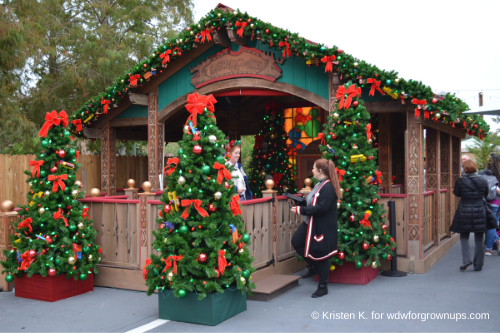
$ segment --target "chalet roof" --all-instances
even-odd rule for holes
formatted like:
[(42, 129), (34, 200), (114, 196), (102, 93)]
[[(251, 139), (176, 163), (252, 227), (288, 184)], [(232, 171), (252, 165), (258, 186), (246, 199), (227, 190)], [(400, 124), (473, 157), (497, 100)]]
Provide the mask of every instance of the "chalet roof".
[(440, 122), (464, 130), (469, 134), (481, 137), (489, 131), (489, 125), (475, 113), (465, 116), (462, 112), (469, 109), (467, 104), (449, 93), (444, 96), (438, 96), (433, 93), (431, 88), (417, 81), (400, 78), (396, 71), (386, 71), (346, 53), (337, 46), (327, 47), (321, 43), (317, 44), (285, 29), (278, 28), (257, 18), (219, 3), (216, 8), (212, 10), (196, 24), (192, 24), (174, 38), (168, 39), (166, 43), (158, 47), (149, 58), (140, 62), (130, 69), (129, 75), (120, 75), (114, 84), (98, 95), (89, 100), (71, 115), (72, 125), (71, 129), (77, 136), (82, 136), (82, 132), (77, 132), (77, 122), (87, 127), (111, 107), (119, 106), (125, 95), (140, 89), (141, 85), (156, 79), (157, 70), (169, 71), (169, 68), (164, 69), (165, 65), (169, 65), (204, 42), (202, 36), (213, 34), (214, 30), (227, 29), (237, 30), (239, 35), (252, 39), (256, 38), (274, 48), (282, 50), (284, 57), (297, 57), (308, 64), (329, 65), (330, 71), (338, 71), (341, 78), (370, 86), (375, 94), (387, 94), (393, 98), (402, 102), (415, 104), (415, 113), (421, 113), (420, 110), (433, 121)]
[(473, 114), (492, 115), (500, 115), (500, 104), (495, 104), (491, 106), (483, 106), (471, 109), (472, 110), (466, 111), (463, 113), (469, 114)]

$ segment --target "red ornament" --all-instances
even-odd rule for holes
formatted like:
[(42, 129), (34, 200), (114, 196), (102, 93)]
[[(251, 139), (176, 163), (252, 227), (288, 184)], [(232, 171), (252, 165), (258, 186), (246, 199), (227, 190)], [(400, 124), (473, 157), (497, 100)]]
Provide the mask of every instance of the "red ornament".
[(372, 199), (371, 203), (372, 201), (372, 204), (375, 204), (379, 201), (377, 200), (379, 199), (376, 198)]
[(52, 240), (51, 236), (47, 236), (46, 235), (45, 240), (47, 243), (51, 243), (52, 241)]
[(388, 261), (392, 260), (392, 255), (388, 255), (387, 260)]
[(433, 98), (431, 101), (432, 104), (436, 104), (438, 100), (436, 99), (438, 98)]
[(372, 160), (375, 158), (372, 156), (368, 156), (367, 158), (368, 160)]
[(349, 216), (349, 221), (351, 222), (355, 222), (355, 215), (353, 214)]
[(248, 23), (250, 24), (251, 23), (251, 19), (248, 19), (247, 22)]
[(344, 260), (345, 256), (346, 255), (342, 252), (339, 252), (337, 255), (338, 259), (343, 260)]
[(387, 228), (387, 225), (383, 224), (385, 225), (382, 225), (382, 229), (385, 230), (387, 230), (388, 226)]
[(238, 243), (238, 247), (239, 249), (243, 248), (243, 243), (239, 242), (241, 243)]
[(216, 274), (215, 278), (219, 278), (220, 276), (220, 272), (216, 269), (214, 268)]
[(162, 222), (159, 226), (160, 229), (166, 228), (165, 227), (163, 223)]
[(269, 34), (269, 29), (266, 29), (265, 32), (267, 34)]
[(60, 158), (64, 158), (66, 154), (66, 153), (65, 151), (61, 149), (62, 150), (57, 151), (56, 153)]
[(262, 159), (267, 159), (268, 155), (267, 157), (267, 154), (262, 154)]
[(50, 172), (53, 173), (57, 172), (57, 168), (58, 170), (57, 166), (54, 166), (50, 168)]
[(224, 185), (224, 186), (228, 191), (230, 187), (230, 184), (226, 181)]
[(477, 124), (474, 124), (473, 128), (475, 129), (479, 126)]
[(355, 107), (357, 107), (359, 104), (360, 103), (356, 100), (352, 102), (352, 105)]
[(337, 139), (337, 136), (333, 134), (331, 134), (331, 139), (333, 140)]
[(51, 276), (55, 276), (57, 272), (56, 269), (49, 269), (48, 271), (48, 275)]
[(363, 241), (362, 247), (364, 251), (365, 249), (365, 251), (369, 249), (369, 244), (368, 244), (364, 242)]
[(213, 204), (209, 204), (208, 206), (208, 210), (210, 213), (214, 213), (217, 209)]
[(164, 206), (163, 211), (167, 214), (171, 212), (171, 208), (169, 204), (168, 204)]
[(202, 150), (202, 147), (199, 145), (195, 145), (193, 148), (193, 153), (197, 154), (201, 154)]
[(29, 257), (34, 258), (36, 255), (36, 251), (32, 250), (30, 250), (28, 254)]
[(337, 53), (342, 53), (343, 51), (341, 49), (337, 49)]
[(205, 263), (207, 261), (207, 257), (206, 254), (202, 253), (200, 253), (197, 258), (196, 260), (201, 263)]

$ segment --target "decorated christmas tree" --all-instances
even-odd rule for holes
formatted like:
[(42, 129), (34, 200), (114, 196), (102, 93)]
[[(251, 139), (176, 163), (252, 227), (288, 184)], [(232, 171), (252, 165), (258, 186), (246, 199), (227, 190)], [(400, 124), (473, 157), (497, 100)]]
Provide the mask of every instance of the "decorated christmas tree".
[(348, 83), (338, 88), (336, 97), (338, 101), (337, 110), (327, 117), (327, 122), (324, 127), (320, 149), (324, 154), (324, 158), (332, 160), (336, 165), (340, 183), (343, 193), (343, 198), (338, 204), (338, 226), (339, 230), (338, 247), (338, 255), (332, 258), (332, 263), (342, 265), (344, 261), (354, 262), (356, 268), (362, 268), (362, 261), (367, 260), (365, 266), (371, 265), (374, 269), (380, 266), (380, 259), (387, 260), (391, 259), (396, 245), (391, 236), (385, 222), (383, 206), (378, 203), (377, 189), (381, 181), (381, 173), (376, 166), (377, 149), (371, 145), (374, 137), (371, 131), (370, 115), (362, 105), (363, 101), (358, 98), (361, 94), (361, 89), (354, 84)]
[(252, 161), (250, 166), (249, 179), (249, 186), (255, 197), (262, 197), (262, 191), (267, 189), (265, 185), (265, 180), (270, 177), (274, 180), (275, 186), (274, 187), (280, 194), (287, 191), (292, 193), (296, 192), (295, 184), (293, 179), (294, 173), (288, 162), (288, 149), (286, 144), (287, 136), (283, 126), (284, 122), (283, 116), (274, 102), (266, 103), (266, 113), (260, 123), (260, 128), (259, 132), (255, 137), (255, 142)]
[(46, 115), (44, 124), (39, 133), (41, 144), (34, 160), (29, 162), (33, 169), (24, 171), (29, 177), (30, 190), (27, 195), (29, 204), (20, 208), (19, 215), (19, 222), (14, 224), (16, 233), (9, 237), (14, 248), (9, 251), (5, 249), (6, 261), (1, 263), (7, 275), (6, 280), (10, 283), (15, 276), (20, 277), (25, 273), (29, 277), (35, 274), (54, 276), (64, 274), (75, 279), (86, 280), (88, 274), (97, 273), (96, 266), (101, 250), (94, 242), (97, 233), (87, 213), (88, 209), (77, 200), (83, 197), (83, 193), (79, 191), (80, 186), (75, 184), (77, 171), (80, 166), (77, 162), (78, 152), (68, 129), (68, 117), (65, 111), (58, 112), (52, 111)]
[(159, 253), (148, 258), (143, 271), (149, 295), (156, 289), (165, 290), (173, 290), (176, 297), (183, 298), (190, 292), (198, 293), (200, 300), (212, 293), (238, 289), (243, 293), (245, 289), (251, 294), (251, 288), (254, 288), (250, 275), (255, 270), (251, 265), (253, 259), (249, 254), (248, 248), (250, 237), (245, 232), (240, 208), (239, 199), (231, 179), (231, 171), (233, 167), (227, 164), (223, 156), (225, 143), (224, 134), (216, 125), (216, 120), (213, 114), (216, 101), (212, 96), (200, 96), (196, 93), (188, 96), (187, 109), (190, 115), (184, 127), (184, 135), (179, 144), (178, 158), (169, 159), (165, 170), (167, 186), (161, 200), (165, 204), (158, 219), (159, 229), (154, 232), (155, 239), (153, 246)]

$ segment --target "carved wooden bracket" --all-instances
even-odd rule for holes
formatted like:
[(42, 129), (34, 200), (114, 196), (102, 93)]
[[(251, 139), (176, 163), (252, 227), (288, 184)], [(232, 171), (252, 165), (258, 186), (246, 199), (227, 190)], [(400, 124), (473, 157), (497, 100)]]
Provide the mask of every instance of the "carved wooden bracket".
[(148, 95), (139, 94), (129, 93), (129, 98), (132, 103), (132, 104), (139, 105), (147, 106), (148, 104)]
[(227, 34), (229, 38), (231, 41), (232, 42), (243, 46), (246, 45), (246, 37), (240, 37), (235, 30), (229, 28), (228, 30), (227, 28)]
[(231, 47), (231, 41), (228, 36), (227, 31), (224, 29), (219, 29), (221, 30), (217, 30), (212, 34), (213, 42), (214, 40), (215, 44), (220, 45), (227, 48)]

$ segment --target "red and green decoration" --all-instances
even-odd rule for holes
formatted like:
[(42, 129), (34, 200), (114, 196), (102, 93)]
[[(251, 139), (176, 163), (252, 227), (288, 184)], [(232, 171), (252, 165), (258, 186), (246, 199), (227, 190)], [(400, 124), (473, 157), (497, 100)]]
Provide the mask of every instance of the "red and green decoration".
[(255, 285), (251, 281), (251, 275), (255, 270), (251, 265), (253, 259), (249, 253), (250, 238), (244, 228), (238, 194), (232, 184), (231, 175), (232, 166), (227, 165), (223, 157), (225, 140), (223, 132), (218, 128), (213, 114), (216, 101), (212, 96), (200, 96), (196, 93), (189, 96), (186, 108), (190, 115), (184, 127), (184, 135), (179, 144), (178, 158), (169, 159), (165, 168), (165, 180), (168, 185), (161, 199), (164, 204), (157, 220), (159, 226), (158, 230), (153, 232), (155, 239), (152, 247), (158, 251), (158, 255), (151, 255), (143, 269), (149, 296), (157, 289), (162, 293), (172, 291), (176, 297), (183, 298), (190, 292), (199, 294), (200, 301), (210, 293), (239, 289), (243, 293), (245, 289), (250, 294)]
[(377, 150), (372, 142), (375, 138), (371, 130), (370, 115), (366, 110), (360, 97), (361, 89), (351, 82), (339, 87), (336, 97), (338, 101), (336, 110), (327, 117), (327, 122), (324, 126), (322, 144), (319, 149), (324, 153), (324, 158), (332, 160), (335, 164), (344, 198), (337, 203), (338, 211), (338, 255), (331, 259), (332, 265), (342, 265), (344, 261), (353, 262), (357, 268), (362, 268), (362, 262), (366, 260), (365, 266), (378, 267), (381, 260), (390, 260), (394, 254), (395, 244), (385, 223), (383, 206), (378, 203), (379, 197), (376, 192), (381, 183), (381, 173), (377, 168), (376, 160), (377, 156)]
[(81, 165), (77, 162), (79, 153), (68, 130), (69, 120), (65, 111), (58, 112), (52, 111), (46, 115), (44, 124), (39, 133), (41, 143), (34, 160), (30, 161), (31, 170), (26, 170), (30, 190), (27, 197), (30, 204), (20, 207), (18, 223), (14, 223), (15, 233), (9, 237), (13, 248), (3, 252), (7, 259), (1, 263), (8, 282), (13, 282), (14, 276), (21, 277), (24, 273), (29, 277), (35, 274), (54, 276), (62, 274), (66, 277), (83, 280), (87, 279), (88, 274), (97, 273), (96, 265), (100, 259), (101, 248), (95, 244), (96, 231), (88, 214), (88, 207), (84, 206), (77, 200), (85, 196), (76, 182), (76, 172)]
[(295, 172), (289, 165), (289, 150), (286, 143), (287, 139), (287, 135), (283, 127), (284, 123), (283, 114), (274, 102), (266, 103), (266, 112), (262, 120), (260, 120), (260, 128), (259, 132), (255, 137), (255, 142), (252, 161), (248, 172), (249, 176), (248, 182), (251, 190), (255, 198), (262, 198), (262, 191), (266, 190), (265, 180), (269, 179), (273, 179), (274, 183), (274, 189), (278, 191), (278, 195), (284, 192), (296, 193), (296, 189), (293, 177)]
[[(132, 67), (128, 73), (119, 77), (115, 83), (100, 94), (89, 100), (71, 116), (72, 120), (79, 120), (82, 125), (86, 126), (97, 120), (99, 116), (106, 113), (109, 107), (114, 107), (128, 94), (151, 80), (166, 67), (200, 44), (211, 41), (213, 32), (222, 29), (236, 30), (237, 35), (259, 39), (265, 44), (282, 50), (283, 57), (297, 57), (310, 65), (325, 66), (325, 72), (339, 72), (342, 78), (355, 80), (362, 86), (370, 87), (372, 96), (375, 93), (387, 94), (403, 103), (408, 103), (414, 100), (425, 101), (425, 104), (418, 104), (429, 111), (429, 119), (462, 129), (473, 135), (481, 137), (489, 131), (489, 125), (478, 115), (464, 115), (463, 112), (469, 109), (468, 105), (453, 95), (437, 96), (433, 93), (431, 88), (417, 81), (401, 79), (396, 71), (386, 71), (346, 53), (336, 46), (330, 47), (320, 44), (311, 43), (302, 37), (285, 29), (280, 29), (238, 10), (215, 8), (196, 24), (192, 24), (174, 38), (169, 38), (166, 43), (160, 46), (145, 60)], [(83, 135), (81, 130), (72, 122), (72, 132), (79, 136)]]

